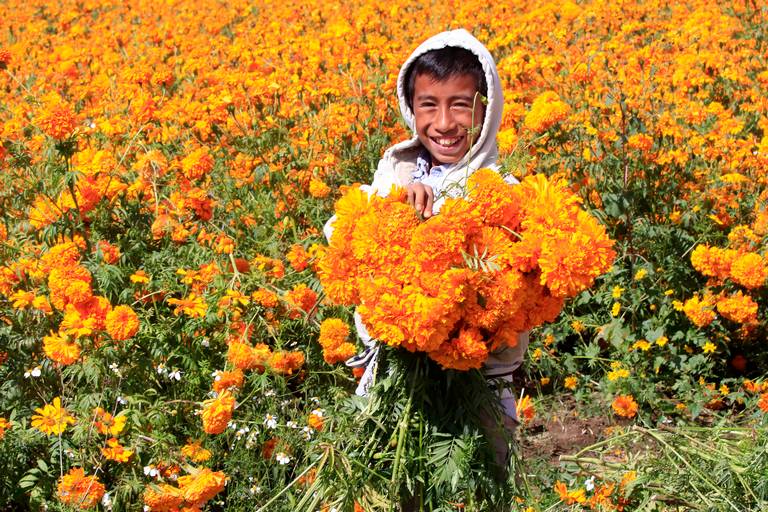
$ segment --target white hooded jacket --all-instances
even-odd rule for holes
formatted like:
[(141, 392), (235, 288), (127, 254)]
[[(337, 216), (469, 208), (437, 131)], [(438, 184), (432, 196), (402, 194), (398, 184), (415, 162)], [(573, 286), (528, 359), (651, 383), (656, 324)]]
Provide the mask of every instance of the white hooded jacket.
[[(408, 69), (419, 56), (431, 50), (449, 47), (460, 47), (469, 50), (477, 56), (485, 73), (487, 88), (487, 99), (485, 115), (480, 135), (465, 156), (457, 163), (444, 165), (443, 176), (440, 182), (433, 186), (436, 200), (432, 210), (437, 212), (445, 197), (438, 197), (443, 190), (449, 196), (452, 190), (461, 190), (464, 181), (474, 171), (483, 168), (499, 169), (496, 163), (498, 153), (496, 137), (501, 123), (504, 103), (501, 85), (493, 57), (480, 42), (463, 28), (438, 34), (428, 39), (415, 50), (400, 69), (397, 84), (397, 91), (401, 112), (405, 121), (413, 133), (411, 138), (396, 144), (386, 150), (379, 162), (371, 185), (361, 187), (368, 192), (386, 196), (394, 185), (402, 187), (413, 181), (412, 177), (418, 157), (424, 149), (416, 134), (414, 114), (405, 100), (405, 79)], [(484, 372), (489, 380), (508, 382), (512, 381), (512, 373), (522, 362), (528, 343), (528, 334), (520, 335), (518, 346), (502, 349), (491, 354), (485, 363)], [(351, 366), (367, 366), (357, 390), (357, 394), (365, 395), (375, 375), (378, 349), (375, 342), (367, 332), (360, 317), (356, 312), (355, 319), (358, 334), (369, 350), (347, 362)], [(506, 415), (517, 420), (514, 397), (508, 387), (501, 385), (501, 399)], [(325, 226), (326, 237), (330, 239), (334, 217)], [(516, 183), (515, 179), (510, 177), (510, 181)]]
[[(458, 162), (447, 166), (441, 183), (437, 188), (444, 191), (461, 189), (450, 185), (456, 184), (461, 185), (468, 175), (478, 169), (488, 167), (496, 169), (497, 150), (496, 135), (501, 124), (504, 102), (500, 79), (492, 56), (480, 42), (464, 29), (459, 29), (438, 34), (426, 40), (413, 52), (400, 69), (397, 84), (397, 91), (401, 113), (406, 123), (414, 135), (409, 139), (398, 143), (386, 150), (377, 167), (371, 189), (380, 195), (386, 195), (393, 185), (404, 186), (412, 181), (411, 176), (416, 166), (416, 159), (423, 149), (415, 130), (415, 117), (405, 98), (405, 81), (408, 69), (419, 56), (429, 51), (449, 47), (460, 47), (469, 50), (477, 56), (485, 73), (487, 88), (486, 112), (480, 135), (465, 156)], [(442, 201), (438, 200), (433, 210), (438, 211)]]

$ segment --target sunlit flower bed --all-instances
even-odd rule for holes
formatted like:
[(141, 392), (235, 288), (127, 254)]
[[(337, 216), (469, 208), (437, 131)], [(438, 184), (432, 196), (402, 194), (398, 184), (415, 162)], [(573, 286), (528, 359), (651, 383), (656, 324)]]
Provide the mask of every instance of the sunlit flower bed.
[[(569, 393), (615, 421), (688, 421), (718, 412), (762, 422), (768, 408), (765, 307), (768, 149), (768, 14), (758, 2), (500, 2), (455, 1), (437, 9), (392, 2), (115, 2), (35, 1), (0, 4), (0, 274), (0, 506), (11, 509), (61, 506), (169, 510), (223, 506), (250, 511), (266, 505), (277, 510), (378, 510), (400, 498), (377, 474), (355, 467), (333, 448), (353, 436), (358, 410), (347, 402), (356, 377), (340, 363), (358, 350), (349, 307), (356, 292), (320, 281), (329, 271), (320, 230), (347, 185), (369, 181), (384, 146), (408, 136), (398, 119), (394, 89), (396, 71), (418, 41), (445, 28), (466, 27), (494, 53), (507, 100), (498, 140), (505, 167), (525, 183), (568, 183), (599, 223), (577, 252), (543, 254), (535, 282), (547, 285), (558, 303), (535, 334), (527, 357), (527, 390), (520, 408), (524, 418), (534, 417), (538, 393)], [(436, 243), (454, 233), (450, 208), (426, 223), (411, 216), (408, 228)], [(591, 502), (629, 505), (642, 491), (620, 477), (610, 481), (617, 493)], [(443, 506), (473, 502), (466, 489), (437, 484), (430, 488)], [(612, 259), (592, 244), (605, 235), (616, 242), (613, 266), (589, 290), (581, 291)], [(391, 339), (403, 345), (426, 343), (433, 326), (421, 324)], [(585, 264), (577, 284), (546, 260), (561, 257)], [(562, 484), (539, 500), (590, 505)], [(528, 212), (518, 250), (527, 245), (525, 229), (541, 229), (552, 211)], [(363, 255), (379, 273), (395, 256), (378, 251)], [(483, 243), (488, 261), (504, 260), (493, 239)], [(480, 328), (525, 329), (488, 317)], [(442, 352), (444, 366), (457, 367), (448, 350)], [(446, 296), (443, 313), (456, 305), (455, 297)], [(469, 263), (450, 259), (444, 269)], [(382, 469), (393, 454), (381, 452)], [(478, 367), (483, 350), (467, 365)]]

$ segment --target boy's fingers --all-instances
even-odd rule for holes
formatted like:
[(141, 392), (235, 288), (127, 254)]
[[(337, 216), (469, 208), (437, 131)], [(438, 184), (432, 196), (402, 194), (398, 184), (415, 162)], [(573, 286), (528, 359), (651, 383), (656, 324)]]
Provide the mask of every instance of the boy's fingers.
[(424, 210), (423, 214), (425, 218), (431, 217), (433, 212), (432, 210), (434, 199), (434, 194), (432, 188), (429, 186), (425, 186), (424, 189), (426, 197), (426, 206)]

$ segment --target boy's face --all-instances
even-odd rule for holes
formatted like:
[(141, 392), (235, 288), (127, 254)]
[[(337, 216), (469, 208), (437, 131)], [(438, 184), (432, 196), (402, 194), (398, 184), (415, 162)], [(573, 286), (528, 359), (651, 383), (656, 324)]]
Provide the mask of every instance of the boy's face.
[(436, 81), (430, 74), (418, 74), (414, 80), (413, 107), (417, 135), (420, 141), (431, 154), (434, 165), (456, 163), (463, 157), (480, 134), (485, 112), (485, 107), (481, 100), (474, 77), (467, 74), (450, 77), (441, 81)]

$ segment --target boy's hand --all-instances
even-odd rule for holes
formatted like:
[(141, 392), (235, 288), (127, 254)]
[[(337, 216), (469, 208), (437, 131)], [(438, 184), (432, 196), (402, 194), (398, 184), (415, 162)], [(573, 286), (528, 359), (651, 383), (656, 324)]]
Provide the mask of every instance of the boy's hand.
[(417, 212), (425, 218), (430, 218), (433, 214), (432, 208), (434, 200), (434, 195), (432, 187), (419, 183), (411, 183), (406, 186), (408, 204), (414, 207)]

